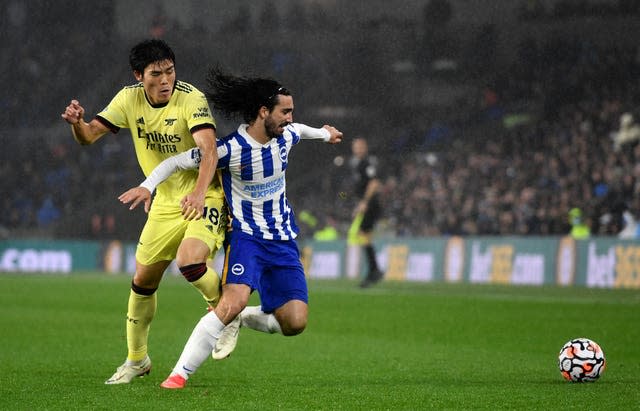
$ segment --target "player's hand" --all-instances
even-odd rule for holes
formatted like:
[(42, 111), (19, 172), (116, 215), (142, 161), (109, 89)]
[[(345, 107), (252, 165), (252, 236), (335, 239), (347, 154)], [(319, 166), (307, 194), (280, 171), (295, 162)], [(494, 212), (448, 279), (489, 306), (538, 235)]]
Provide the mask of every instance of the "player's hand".
[(70, 103), (65, 110), (60, 116), (68, 123), (72, 125), (77, 124), (82, 121), (85, 111), (78, 101), (74, 99)]
[(137, 207), (140, 203), (144, 203), (144, 209), (147, 214), (150, 208), (151, 200), (151, 195), (150, 191), (146, 188), (139, 186), (138, 187), (132, 188), (121, 194), (118, 198), (123, 204), (131, 203), (129, 210), (132, 210)]
[(343, 133), (336, 129), (335, 127), (327, 125), (324, 125), (323, 128), (327, 129), (330, 133), (330, 137), (328, 141), (328, 143), (335, 144), (339, 143), (342, 141), (343, 137)]
[(190, 193), (181, 200), (182, 214), (185, 220), (196, 220), (201, 218), (204, 212), (204, 194), (200, 195), (195, 193)]

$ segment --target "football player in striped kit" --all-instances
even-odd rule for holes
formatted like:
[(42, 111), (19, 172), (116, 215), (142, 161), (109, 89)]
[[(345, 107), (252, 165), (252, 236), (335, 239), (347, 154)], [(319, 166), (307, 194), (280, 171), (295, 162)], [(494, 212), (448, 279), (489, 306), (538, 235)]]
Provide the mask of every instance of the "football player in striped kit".
[[(293, 122), (293, 98), (287, 89), (273, 79), (232, 76), (215, 68), (210, 70), (207, 80), (208, 88), (206, 94), (213, 108), (228, 117), (240, 116), (244, 121), (236, 131), (218, 141), (218, 166), (232, 221), (222, 276), (223, 290), (222, 296), (216, 308), (203, 316), (191, 334), (177, 363), (169, 377), (160, 385), (165, 388), (183, 388), (187, 380), (211, 354), (217, 359), (227, 357), (235, 346), (240, 325), (267, 333), (278, 333), (288, 336), (300, 334), (307, 326), (308, 296), (306, 281), (295, 239), (298, 231), (293, 212), (287, 200), (285, 175), (291, 148), (302, 139), (317, 139), (334, 144), (342, 141), (342, 133), (328, 124), (319, 129)], [(197, 149), (179, 154), (159, 165), (141, 186), (128, 191), (130, 202), (149, 201), (149, 194), (157, 184), (176, 170), (197, 168), (199, 155)], [(261, 307), (247, 307), (250, 295), (256, 289), (260, 295)], [(229, 323), (234, 329), (224, 328)]]

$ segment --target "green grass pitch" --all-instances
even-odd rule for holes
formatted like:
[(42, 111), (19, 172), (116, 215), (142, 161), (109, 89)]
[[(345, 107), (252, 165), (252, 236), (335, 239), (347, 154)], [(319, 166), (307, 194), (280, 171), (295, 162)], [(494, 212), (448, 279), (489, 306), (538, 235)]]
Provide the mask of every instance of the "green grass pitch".
[[(394, 410), (449, 409), (624, 410), (640, 408), (640, 290), (599, 290), (580, 288), (527, 287), (432, 283), (428, 284), (386, 282), (362, 291), (351, 281), (310, 281), (310, 313), (307, 331), (296, 337), (263, 334), (243, 328), (236, 353), (222, 362), (206, 361), (181, 392), (159, 389), (160, 382), (168, 375), (196, 321), (205, 313), (204, 301), (183, 279), (168, 276), (160, 286), (158, 309), (148, 342), (154, 367), (150, 375), (123, 386), (104, 386), (104, 381), (126, 357), (125, 315), (130, 276), (87, 273), (68, 276), (0, 274), (0, 409), (15, 410), (205, 410)], [(608, 367), (596, 383), (570, 383), (563, 380), (557, 368), (557, 353), (568, 339), (585, 336), (599, 342), (605, 353)]]

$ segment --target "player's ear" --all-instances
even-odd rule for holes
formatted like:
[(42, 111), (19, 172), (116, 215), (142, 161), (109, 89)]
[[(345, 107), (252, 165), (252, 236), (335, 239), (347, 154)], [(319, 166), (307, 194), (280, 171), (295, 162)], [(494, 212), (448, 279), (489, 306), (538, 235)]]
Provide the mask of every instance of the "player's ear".
[(135, 77), (137, 81), (142, 81), (143, 75), (143, 73), (137, 70), (135, 70), (133, 71), (134, 77)]

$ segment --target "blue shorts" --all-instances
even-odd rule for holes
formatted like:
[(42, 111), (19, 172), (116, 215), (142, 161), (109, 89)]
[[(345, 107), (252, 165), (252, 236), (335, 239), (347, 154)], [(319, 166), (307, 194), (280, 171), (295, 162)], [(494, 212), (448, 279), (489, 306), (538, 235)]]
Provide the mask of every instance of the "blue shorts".
[(240, 231), (233, 231), (228, 234), (228, 243), (222, 277), (222, 284), (247, 284), (252, 290), (258, 290), (263, 312), (270, 313), (291, 300), (300, 300), (308, 304), (308, 293), (306, 280), (298, 249), (295, 240), (264, 240)]

